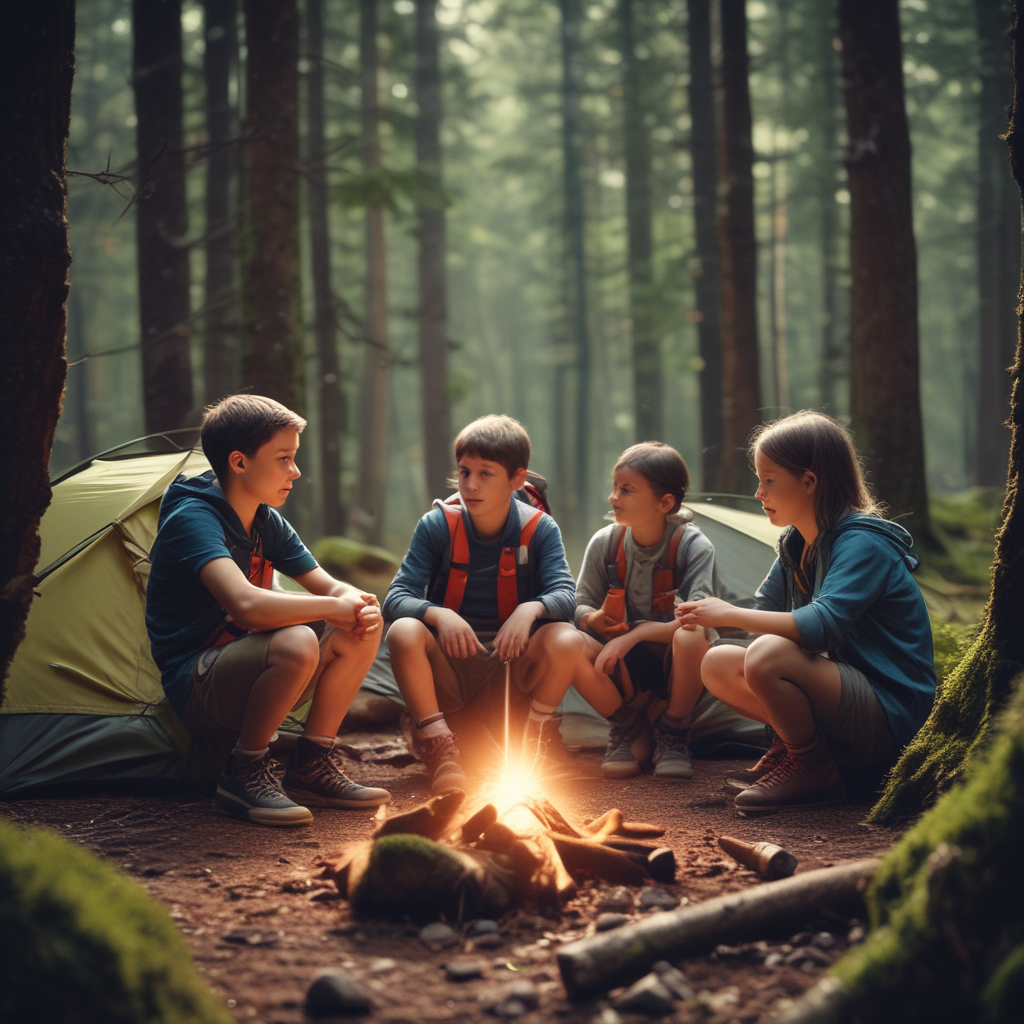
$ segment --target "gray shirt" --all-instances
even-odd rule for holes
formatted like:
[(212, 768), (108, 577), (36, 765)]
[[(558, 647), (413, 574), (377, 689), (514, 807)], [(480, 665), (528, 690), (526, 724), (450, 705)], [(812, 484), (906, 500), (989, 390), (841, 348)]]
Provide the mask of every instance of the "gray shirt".
[[(658, 561), (665, 556), (675, 527), (670, 524), (661, 543), (652, 547), (641, 547), (634, 542), (631, 529), (625, 528), (624, 550), (626, 559), (626, 577), (624, 581), (627, 620), (631, 623), (652, 620), (652, 597), (654, 569)], [(695, 600), (715, 595), (714, 547), (705, 535), (692, 523), (687, 523), (679, 544), (677, 555), (680, 582), (677, 592), (679, 600)], [(588, 544), (576, 588), (577, 602), (574, 621), (578, 626), (582, 616), (598, 609), (603, 603), (609, 587), (608, 567), (608, 545), (614, 526), (609, 525), (596, 533)]]

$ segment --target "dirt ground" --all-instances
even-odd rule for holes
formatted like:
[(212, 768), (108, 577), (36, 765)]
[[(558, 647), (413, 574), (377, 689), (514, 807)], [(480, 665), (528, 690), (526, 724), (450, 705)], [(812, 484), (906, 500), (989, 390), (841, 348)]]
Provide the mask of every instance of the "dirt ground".
[[(371, 812), (317, 811), (313, 825), (291, 830), (261, 828), (211, 814), (209, 799), (192, 796), (93, 795), (69, 799), (21, 800), (0, 805), (0, 814), (17, 823), (46, 826), (95, 851), (134, 877), (167, 907), (190, 946), (199, 969), (238, 1021), (289, 1024), (304, 1022), (303, 997), (313, 978), (324, 968), (341, 967), (364, 982), (374, 1003), (372, 1020), (395, 1022), (440, 1021), (495, 1022), (489, 1011), (510, 981), (528, 977), (540, 989), (540, 1007), (519, 1019), (526, 1024), (555, 1020), (573, 1024), (627, 1024), (635, 1018), (612, 1011), (607, 998), (575, 1003), (567, 1001), (554, 958), (559, 945), (592, 933), (604, 884), (586, 882), (558, 921), (520, 912), (501, 922), (502, 945), (476, 951), (468, 938), (452, 949), (433, 952), (419, 941), (417, 927), (353, 919), (345, 902), (318, 877), (317, 858), (372, 835), (374, 820)], [(896, 833), (861, 824), (868, 801), (753, 820), (740, 819), (719, 792), (725, 773), (744, 764), (733, 761), (697, 761), (695, 778), (684, 784), (658, 783), (648, 776), (611, 782), (598, 776), (599, 754), (578, 755), (579, 781), (551, 795), (567, 817), (581, 821), (619, 806), (630, 820), (654, 822), (667, 830), (662, 842), (674, 849), (679, 867), (676, 884), (665, 888), (691, 904), (762, 881), (727, 858), (716, 845), (718, 835), (775, 842), (797, 855), (800, 872), (881, 853), (893, 843)], [(730, 948), (677, 964), (700, 995), (698, 1002), (677, 1006), (676, 1021), (770, 1022), (857, 939), (859, 922), (826, 917), (806, 923), (801, 934)], [(396, 810), (408, 809), (427, 797), (427, 780), (421, 766), (395, 758), (392, 734), (345, 736), (363, 759), (350, 773), (361, 782), (388, 787)], [(443, 966), (457, 960), (483, 960), (487, 966), (481, 979), (449, 982)]]

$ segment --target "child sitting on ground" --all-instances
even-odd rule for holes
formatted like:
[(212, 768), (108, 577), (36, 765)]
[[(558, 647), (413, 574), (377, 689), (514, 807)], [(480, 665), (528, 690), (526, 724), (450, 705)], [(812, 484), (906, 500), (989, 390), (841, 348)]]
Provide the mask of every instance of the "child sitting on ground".
[(415, 726), (413, 742), (431, 777), (433, 792), (467, 788), (468, 783), (446, 715), (462, 708), (484, 688), (503, 684), (505, 662), (511, 662), (511, 684), (517, 695), (532, 697), (526, 731), (526, 748), (531, 757), (546, 757), (560, 725), (554, 713), (569, 686), (581, 651), (581, 639), (569, 620), (575, 606), (574, 586), (557, 525), (549, 515), (512, 497), (526, 483), (531, 447), (527, 432), (515, 419), (490, 414), (466, 426), (455, 440), (459, 503), (439, 503), (418, 522), (408, 552), (384, 600), (383, 615), (391, 624), (386, 637), (394, 675)]
[(577, 586), (576, 623), (586, 634), (586, 658), (580, 664), (573, 684), (592, 707), (611, 721), (610, 738), (601, 769), (606, 778), (637, 776), (642, 768), (632, 748), (649, 728), (649, 715), (657, 715), (654, 726), (654, 778), (661, 780), (681, 780), (693, 776), (687, 735), (699, 700), (709, 701), (701, 679), (700, 665), (708, 647), (702, 630), (681, 626), (673, 614), (676, 601), (691, 601), (714, 595), (714, 547), (703, 533), (679, 513), (689, 485), (689, 470), (678, 451), (660, 442), (646, 442), (627, 449), (615, 464), (610, 502), (616, 524), (599, 530), (588, 544)]
[(779, 556), (759, 590), (755, 609), (742, 609), (712, 598), (684, 603), (675, 610), (681, 623), (707, 627), (734, 627), (762, 634), (747, 646), (716, 646), (705, 656), (702, 672), (707, 688), (744, 715), (773, 727), (776, 741), (755, 767), (729, 781), (738, 811), (750, 817), (800, 805), (833, 803), (846, 798), (838, 764), (882, 776), (929, 715), (936, 686), (929, 618), (922, 594), (911, 574), (920, 563), (906, 529), (883, 518), (864, 483), (854, 447), (842, 427), (829, 416), (803, 411), (767, 425), (753, 440), (751, 454), (759, 482), (756, 495), (773, 525), (789, 527), (779, 538)]
[[(390, 798), (386, 790), (360, 786), (344, 775), (336, 745), (337, 730), (376, 653), (383, 625), (376, 598), (331, 577), (321, 568), (279, 512), (300, 473), (294, 460), (305, 420), (272, 399), (249, 395), (228, 396), (207, 411), (201, 430), (202, 447), (214, 471), (172, 483), (163, 497), (147, 592), (146, 619), (152, 650), (169, 701), (195, 735), (237, 739), (215, 792), (214, 811), (265, 825), (296, 826), (313, 820), (307, 806), (372, 809)], [(269, 763), (269, 745), (284, 717), (312, 697), (312, 706), (281, 786)], [(274, 568), (298, 582), (309, 595), (271, 590)]]

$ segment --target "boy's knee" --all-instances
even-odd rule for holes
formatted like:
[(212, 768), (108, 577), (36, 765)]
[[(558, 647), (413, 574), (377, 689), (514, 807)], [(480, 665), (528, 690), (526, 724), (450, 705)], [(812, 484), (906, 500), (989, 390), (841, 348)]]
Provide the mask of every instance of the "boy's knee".
[(728, 677), (736, 659), (731, 654), (730, 647), (712, 648), (707, 653), (701, 663), (701, 674), (704, 684), (710, 689), (720, 681)]
[(431, 635), (429, 630), (421, 620), (410, 617), (398, 618), (389, 628), (386, 637), (386, 643), (391, 656), (418, 647), (424, 647)]
[(280, 666), (284, 665), (311, 672), (316, 666), (319, 660), (319, 640), (313, 629), (305, 625), (295, 625), (276, 630), (272, 636), (268, 651), (268, 657), (271, 663)]
[(673, 653), (678, 654), (683, 651), (687, 650), (691, 650), (700, 646), (706, 646), (703, 629), (690, 630), (680, 627), (674, 632), (672, 640)]
[(551, 656), (569, 659), (576, 659), (584, 653), (584, 636), (573, 624), (566, 622), (552, 622), (541, 627), (535, 635), (540, 642), (543, 649)]

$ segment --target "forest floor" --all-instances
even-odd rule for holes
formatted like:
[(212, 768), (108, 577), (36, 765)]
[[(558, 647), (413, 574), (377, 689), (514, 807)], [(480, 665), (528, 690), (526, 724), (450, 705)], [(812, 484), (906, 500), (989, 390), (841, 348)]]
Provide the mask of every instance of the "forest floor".
[[(332, 887), (318, 878), (318, 859), (371, 836), (376, 823), (371, 812), (317, 811), (313, 825), (288, 831), (264, 828), (213, 815), (208, 797), (93, 795), (74, 798), (20, 800), (3, 804), (0, 814), (16, 823), (44, 826), (88, 847), (134, 877), (168, 909), (190, 947), (198, 967), (238, 1022), (303, 1023), (303, 998), (313, 978), (325, 968), (341, 968), (364, 983), (374, 1001), (371, 1022), (496, 1021), (490, 1011), (511, 981), (530, 980), (539, 995), (539, 1008), (519, 1018), (522, 1022), (563, 1021), (567, 1024), (627, 1024), (641, 1019), (612, 1010), (607, 996), (585, 1002), (568, 1002), (554, 958), (559, 945), (593, 933), (599, 902), (610, 886), (586, 881), (558, 919), (518, 911), (500, 922), (500, 945), (478, 950), (464, 935), (455, 947), (434, 952), (420, 941), (416, 927), (355, 919)], [(598, 753), (577, 755), (579, 781), (561, 788), (554, 801), (568, 818), (582, 821), (617, 806), (630, 818), (665, 827), (662, 843), (673, 848), (679, 866), (675, 885), (663, 886), (682, 901), (696, 902), (761, 883), (759, 876), (733, 863), (716, 844), (725, 833), (749, 841), (771, 840), (797, 855), (801, 872), (882, 853), (897, 839), (897, 832), (863, 824), (871, 799), (753, 820), (739, 818), (719, 789), (726, 772), (745, 765), (735, 761), (697, 761), (695, 778), (679, 785), (655, 782), (650, 776), (613, 781), (600, 778)], [(805, 990), (861, 935), (859, 922), (828, 916), (805, 922), (800, 931), (678, 963), (700, 998), (678, 1005), (671, 1019), (712, 1024), (769, 1022)], [(393, 794), (392, 810), (408, 810), (427, 797), (427, 780), (421, 764), (401, 765), (373, 748), (395, 750), (393, 733), (344, 736), (363, 758), (351, 773), (366, 784), (386, 786)], [(461, 961), (483, 961), (482, 977), (462, 982), (448, 981), (445, 965)]]

